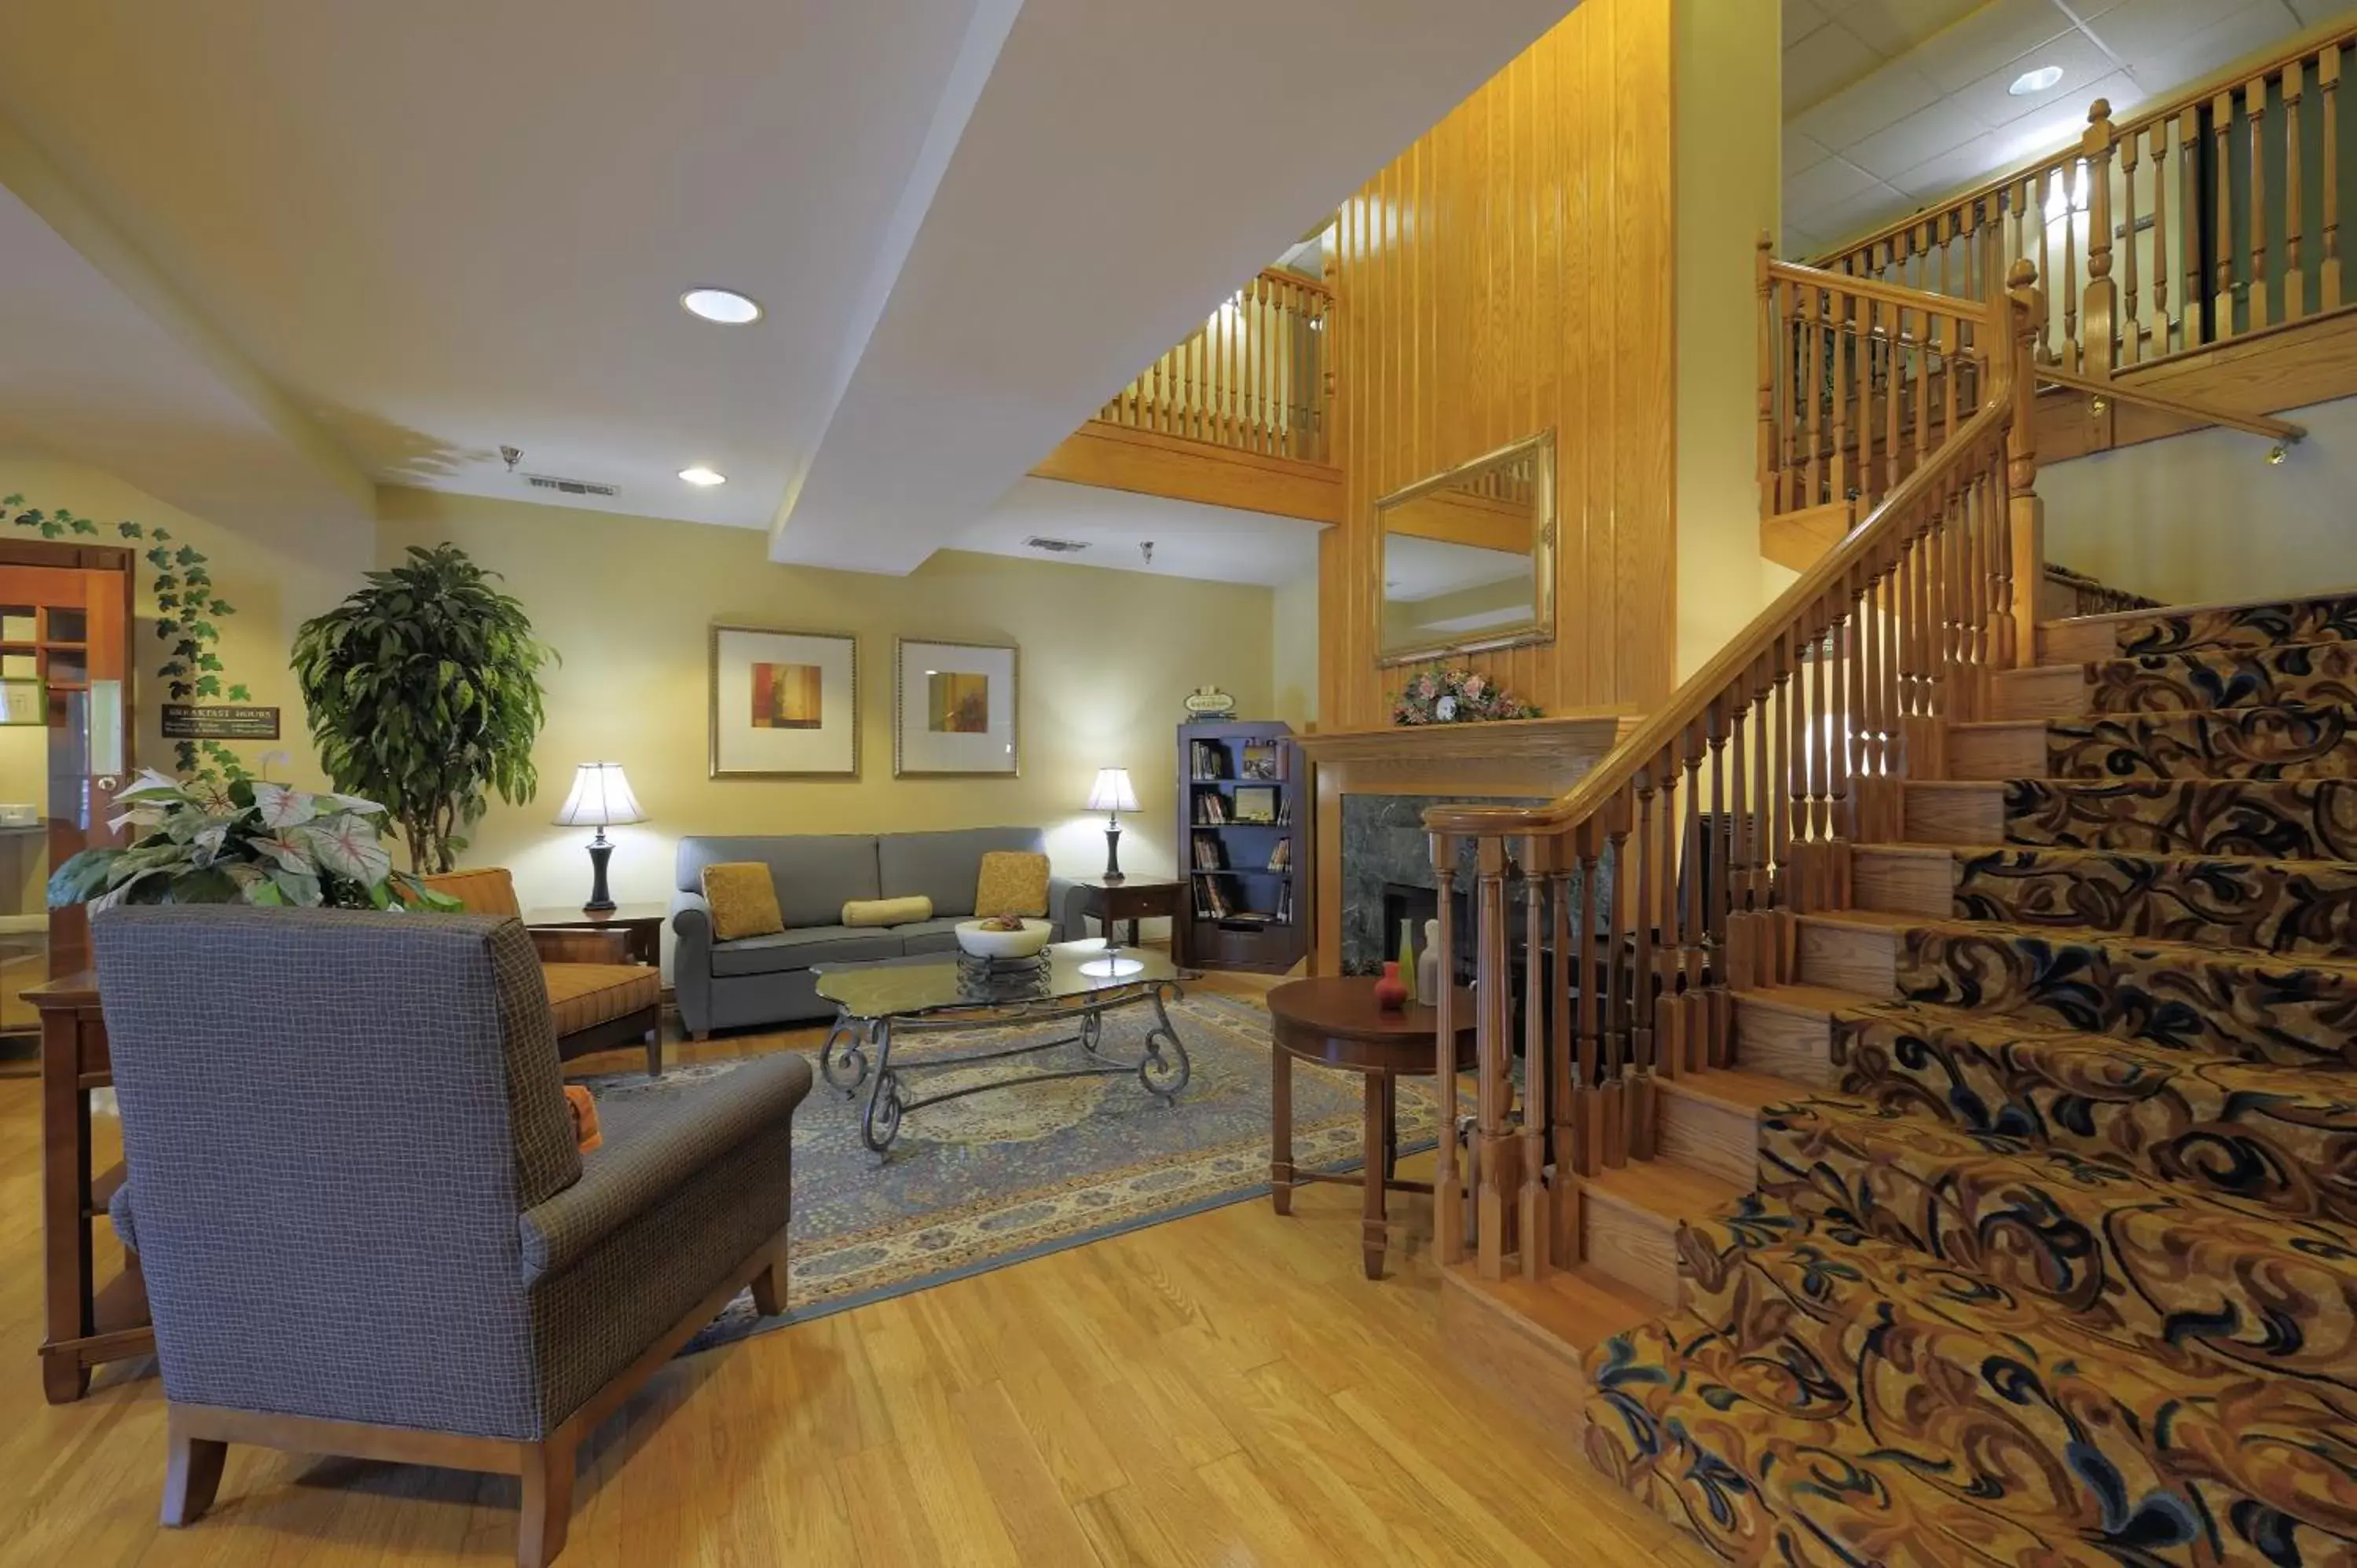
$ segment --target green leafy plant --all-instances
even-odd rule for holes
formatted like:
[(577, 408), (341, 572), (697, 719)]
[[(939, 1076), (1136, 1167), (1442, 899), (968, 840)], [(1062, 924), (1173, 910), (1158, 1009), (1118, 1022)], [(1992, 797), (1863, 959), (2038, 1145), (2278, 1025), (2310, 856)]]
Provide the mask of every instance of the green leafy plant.
[[(234, 607), (218, 594), (210, 575), (209, 556), (187, 542), (177, 544), (170, 530), (125, 520), (115, 524), (117, 537), (147, 546), (143, 556), (154, 572), (156, 618), (153, 632), (167, 651), (155, 671), (170, 702), (249, 702), (252, 694), (243, 683), (225, 683), (224, 664), (218, 652), (219, 621), (234, 613)], [(218, 741), (176, 741), (175, 761), (178, 773), (201, 784), (217, 785), (251, 777), (238, 754)], [(21, 493), (0, 497), (0, 508), (16, 526), (48, 539), (102, 536), (99, 523), (61, 508), (48, 511), (26, 507)]]
[(456, 546), (410, 547), (404, 564), (368, 574), (367, 585), (335, 609), (304, 623), (294, 640), (293, 663), (325, 769), (339, 789), (383, 800), (408, 849), (413, 872), (448, 871), (468, 841), (461, 831), (479, 821), (492, 791), (512, 805), (531, 800), (538, 785), (531, 748), (545, 719), (538, 671), (556, 655), (535, 638), (522, 607)]
[(416, 876), (393, 871), (376, 825), (385, 808), (352, 795), (307, 793), (279, 784), (240, 779), (221, 787), (191, 786), (150, 769), (115, 797), (123, 810), (110, 825), (137, 830), (128, 846), (86, 849), (70, 858), (49, 879), (47, 900), (53, 907), (84, 902), (98, 909), (116, 904), (211, 903), (376, 908), (457, 908), (459, 901), (426, 888)]

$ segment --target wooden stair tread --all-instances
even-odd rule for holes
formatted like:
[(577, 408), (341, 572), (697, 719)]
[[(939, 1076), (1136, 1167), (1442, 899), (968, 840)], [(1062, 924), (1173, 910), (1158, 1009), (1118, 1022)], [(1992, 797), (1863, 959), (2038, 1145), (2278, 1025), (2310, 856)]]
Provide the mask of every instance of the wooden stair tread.
[(1792, 1080), (1738, 1068), (1715, 1068), (1657, 1080), (1658, 1092), (1700, 1100), (1731, 1111), (1753, 1112), (1762, 1106), (1789, 1101), (1803, 1090)]
[(1952, 735), (1957, 732), (1991, 733), (2023, 731), (2044, 732), (2049, 721), (2042, 719), (2002, 719), (1979, 721), (1952, 721), (1945, 726)]
[(1497, 1280), (1481, 1279), (1476, 1265), (1469, 1261), (1443, 1267), (1443, 1283), (1467, 1293), (1487, 1308), (1504, 1312), (1520, 1320), (1522, 1326), (1536, 1330), (1575, 1350), (1584, 1350), (1661, 1312), (1662, 1305), (1585, 1262), (1565, 1269), (1552, 1269), (1535, 1283), (1512, 1271)]
[(1860, 993), (1832, 987), (1796, 983), (1762, 987), (1736, 993), (1738, 1003), (1759, 1004), (1791, 1014), (1813, 1016), (1842, 1007), (1852, 1006), (1871, 1000)]
[(1715, 1212), (1745, 1195), (1750, 1189), (1680, 1163), (1660, 1159), (1636, 1162), (1576, 1178), (1587, 1197), (1674, 1223), (1690, 1216)]

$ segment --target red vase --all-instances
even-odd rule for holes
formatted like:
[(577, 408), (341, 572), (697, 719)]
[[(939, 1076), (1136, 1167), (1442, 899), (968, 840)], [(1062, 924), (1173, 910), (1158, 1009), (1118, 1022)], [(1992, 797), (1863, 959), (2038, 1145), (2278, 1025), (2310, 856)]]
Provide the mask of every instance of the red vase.
[(1400, 978), (1397, 961), (1385, 961), (1382, 976), (1374, 983), (1374, 995), (1379, 1009), (1385, 1012), (1400, 1012), (1405, 1008), (1408, 996), (1407, 987)]

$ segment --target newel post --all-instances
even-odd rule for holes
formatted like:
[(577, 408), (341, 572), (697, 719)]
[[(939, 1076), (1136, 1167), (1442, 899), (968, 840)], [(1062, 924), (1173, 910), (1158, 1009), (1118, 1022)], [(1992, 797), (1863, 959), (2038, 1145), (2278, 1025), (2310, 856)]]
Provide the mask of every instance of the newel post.
[(1758, 406), (1758, 469), (1760, 490), (1760, 516), (1764, 521), (1781, 511), (1775, 418), (1775, 393), (1781, 334), (1775, 316), (1772, 274), (1772, 236), (1763, 229), (1756, 244), (1756, 280), (1760, 322), (1760, 353)]
[(2107, 100), (2096, 99), (2089, 111), (2089, 127), (2081, 143), (2089, 185), (2088, 277), (2083, 295), (2081, 372), (2095, 379), (2110, 378), (2116, 356), (2117, 285), (2113, 276), (2113, 239), (2111, 179), (2115, 134)]
[(2035, 344), (2047, 308), (2034, 264), (2025, 257), (2012, 263), (2002, 304), (2008, 315), (2011, 347), (2007, 392), (2012, 407), (2007, 450), (2007, 595), (2009, 625), (2000, 628), (2000, 637), (2010, 640), (2010, 662), (2023, 669), (2037, 663), (2038, 600), (2044, 563), (2042, 499), (2036, 494), (2035, 392)]

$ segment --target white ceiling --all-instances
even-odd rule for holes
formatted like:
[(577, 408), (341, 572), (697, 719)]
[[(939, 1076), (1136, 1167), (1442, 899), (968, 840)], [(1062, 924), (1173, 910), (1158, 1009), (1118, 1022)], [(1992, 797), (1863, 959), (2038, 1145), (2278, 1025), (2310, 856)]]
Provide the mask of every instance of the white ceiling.
[[(1784, 0), (1784, 253), (1804, 259), (2077, 138), (2093, 100), (2106, 98), (2117, 117), (2146, 99), (2165, 95), (2312, 26), (2357, 12), (2353, 0)], [(2043, 92), (2016, 97), (2007, 90), (2023, 73), (2049, 64), (2062, 67), (2062, 80)]]
[[(0, 7), (0, 155), (14, 130), (59, 177), (34, 191), (0, 168), (25, 208), (0, 234), (0, 320), (48, 321), (54, 342), (33, 398), (0, 398), (0, 441), (29, 439), (95, 461), (141, 444), (137, 426), (101, 432), (73, 411), (172, 398), (171, 339), (210, 333), (242, 366), (212, 354), (208, 396), (273, 404), (270, 462), (219, 459), (261, 476), (278, 461), (308, 462), (329, 490), (353, 477), (535, 499), (496, 449), (522, 447), (522, 469), (618, 485), (608, 510), (774, 530), (779, 558), (903, 572), (962, 532), (1143, 363), (1558, 17), (1566, 1), (1198, 0), (1181, 7), (1061, 0), (411, 0), (390, 5), (14, 0)], [(81, 203), (122, 242), (93, 263), (105, 323), (38, 256), (50, 239), (87, 248), (59, 209)], [(725, 329), (686, 317), (675, 297), (696, 284), (743, 289), (769, 308), (758, 327)], [(160, 335), (147, 268), (185, 309)], [(675, 477), (695, 463), (726, 473), (726, 486), (699, 491)], [(168, 500), (202, 502), (165, 476), (138, 480)]]
[[(1017, 481), (994, 506), (945, 542), (948, 547), (1035, 560), (1040, 559), (1173, 576), (1275, 586), (1315, 577), (1322, 525), (1300, 520), (1030, 477)], [(1068, 554), (1045, 553), (1024, 542), (1034, 535), (1081, 542), (1090, 548)], [(1138, 546), (1148, 542), (1154, 546), (1150, 562)]]

